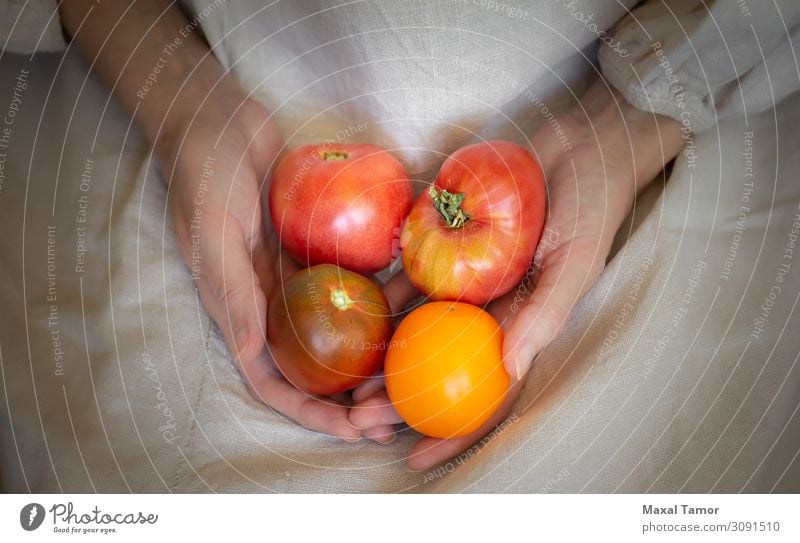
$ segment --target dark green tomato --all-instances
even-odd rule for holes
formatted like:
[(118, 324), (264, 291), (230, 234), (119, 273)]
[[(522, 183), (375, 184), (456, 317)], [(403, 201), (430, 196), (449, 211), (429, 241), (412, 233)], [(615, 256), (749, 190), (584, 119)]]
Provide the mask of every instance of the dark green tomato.
[(323, 264), (295, 272), (277, 289), (268, 303), (267, 328), (268, 342), (272, 358), (287, 380), (299, 389), (314, 395), (328, 395), (352, 389), (381, 368), (392, 332), (392, 320), (390, 308), (380, 288), (366, 277), (331, 264)]

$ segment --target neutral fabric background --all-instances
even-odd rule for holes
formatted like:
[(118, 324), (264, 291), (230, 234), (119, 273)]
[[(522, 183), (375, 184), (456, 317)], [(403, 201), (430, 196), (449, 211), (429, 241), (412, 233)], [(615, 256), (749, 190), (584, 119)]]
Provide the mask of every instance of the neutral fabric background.
[[(307, 431), (251, 399), (231, 363), (219, 334), (198, 302), (189, 274), (178, 257), (166, 212), (166, 192), (153, 157), (136, 126), (91, 74), (77, 51), (22, 56), (5, 52), (0, 60), (1, 114), (22, 69), (30, 71), (9, 144), (0, 199), (0, 264), (5, 280), (0, 287), (0, 364), (3, 386), (0, 485), (11, 491), (335, 492), (394, 491), (501, 492), (800, 491), (800, 390), (797, 249), (785, 259), (800, 205), (798, 138), (800, 99), (796, 93), (798, 76), (785, 61), (790, 37), (772, 44), (777, 66), (744, 57), (706, 88), (720, 102), (712, 112), (725, 119), (709, 125), (701, 78), (690, 57), (666, 51), (690, 93), (696, 158), (680, 156), (666, 182), (657, 182), (641, 197), (601, 280), (580, 303), (559, 339), (538, 358), (510, 421), (467, 455), (428, 472), (410, 473), (404, 467), (404, 453), (417, 436), (405, 430), (391, 447), (365, 442), (351, 445)], [(595, 35), (557, 2), (519, 3), (527, 18), (486, 10), (479, 3), (453, 1), (422, 9), (415, 3), (378, 3), (317, 11), (332, 4), (303, 1), (254, 15), (256, 2), (234, 2), (202, 19), (203, 32), (224, 64), (272, 110), (290, 145), (332, 137), (352, 124), (367, 123), (367, 129), (348, 139), (371, 141), (394, 149), (413, 176), (429, 180), (443, 155), (478, 135), (519, 139), (547, 121), (539, 104), (519, 92), (526, 83), (550, 111), (566, 106), (591, 76)], [(642, 107), (659, 103), (679, 117), (651, 52), (629, 15), (616, 36), (633, 54), (627, 59), (600, 53), (605, 74)], [(579, 8), (605, 28), (626, 14), (621, 6), (603, 2), (582, 2)], [(75, 272), (78, 218), (83, 195), (89, 234), (86, 270)], [(758, 84), (748, 95), (735, 76), (760, 69), (771, 78), (769, 98)], [(741, 217), (746, 145), (752, 146), (753, 189), (745, 216)], [(33, 49), (47, 18), (30, 18), (27, 41), (15, 35), (16, 50)], [(759, 337), (750, 336), (774, 285), (780, 288)], [(64, 350), (64, 375), (56, 375), (53, 340)], [(729, 10), (713, 19), (735, 25), (742, 14)], [(57, 26), (38, 41), (60, 48)], [(711, 25), (694, 25), (693, 41), (708, 38)], [(776, 278), (782, 262), (793, 266), (781, 283)], [(655, 17), (656, 30), (669, 36), (669, 25)], [(51, 303), (58, 318), (48, 323)], [(631, 72), (644, 82), (632, 85)]]

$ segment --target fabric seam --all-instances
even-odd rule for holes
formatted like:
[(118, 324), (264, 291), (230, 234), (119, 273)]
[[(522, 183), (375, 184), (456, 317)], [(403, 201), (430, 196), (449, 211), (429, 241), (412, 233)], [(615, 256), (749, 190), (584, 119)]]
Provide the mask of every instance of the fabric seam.
[[(171, 493), (175, 492), (180, 478), (183, 472), (184, 464), (188, 465), (187, 454), (188, 448), (193, 439), (197, 425), (197, 412), (202, 405), (204, 398), (204, 388), (207, 376), (209, 364), (202, 364), (202, 373), (198, 390), (195, 400), (190, 407), (192, 418), (192, 422), (189, 429), (188, 434), (183, 446), (184, 453), (169, 487)], [(207, 331), (204, 340), (204, 352), (208, 354), (212, 333), (212, 325), (210, 317), (207, 316)]]

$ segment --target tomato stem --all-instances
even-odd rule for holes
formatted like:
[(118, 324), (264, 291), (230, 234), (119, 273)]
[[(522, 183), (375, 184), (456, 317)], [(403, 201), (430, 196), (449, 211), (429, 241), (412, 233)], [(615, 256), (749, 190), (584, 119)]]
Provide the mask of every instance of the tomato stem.
[(434, 207), (443, 219), (447, 227), (452, 228), (458, 228), (464, 225), (465, 222), (470, 219), (470, 215), (464, 212), (460, 206), (466, 196), (462, 193), (453, 194), (444, 189), (437, 190), (435, 186), (431, 185), (428, 191), (433, 203)]
[(334, 306), (335, 307), (340, 310), (344, 310), (349, 309), (352, 305), (352, 301), (344, 290), (339, 289), (331, 290), (331, 301)]
[(346, 151), (329, 150), (321, 151), (321, 158), (325, 161), (333, 161), (344, 160), (349, 157), (349, 153)]

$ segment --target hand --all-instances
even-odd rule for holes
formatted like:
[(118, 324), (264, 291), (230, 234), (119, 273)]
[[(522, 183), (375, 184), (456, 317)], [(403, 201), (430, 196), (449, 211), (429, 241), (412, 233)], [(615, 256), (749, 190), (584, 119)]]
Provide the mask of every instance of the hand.
[(495, 315), (510, 322), (504, 342), (504, 361), (509, 374), (519, 378), (526, 373), (534, 357), (554, 339), (565, 323), (574, 306), (595, 282), (604, 268), (616, 233), (633, 206), (636, 196), (680, 150), (683, 144), (680, 123), (669, 118), (644, 112), (633, 107), (615, 90), (598, 79), (573, 109), (558, 118), (569, 145), (568, 151), (547, 124), (535, 134), (532, 143), (547, 177), (549, 200), (549, 216), (534, 260), (536, 273), (532, 283), (535, 289), (520, 288), (493, 302), (491, 310)]
[[(488, 309), (504, 329), (503, 355), (505, 366), (513, 382), (501, 408), (476, 432), (458, 439), (444, 440), (425, 437), (412, 446), (408, 455), (408, 466), (414, 470), (426, 469), (467, 449), (507, 416), (522, 387), (523, 380), (535, 356), (549, 344), (562, 328), (574, 306), (595, 282), (604, 268), (615, 235), (633, 205), (636, 195), (679, 151), (682, 145), (680, 124), (674, 120), (636, 110), (601, 80), (592, 86), (573, 109), (557, 118), (569, 145), (563, 145), (548, 123), (539, 129), (531, 142), (546, 175), (548, 185), (549, 211), (544, 233), (534, 260), (534, 275), (523, 280), (517, 288), (491, 303)], [(363, 435), (385, 442), (391, 438), (394, 424), (401, 422), (379, 380), (373, 380), (354, 391), (350, 422), (362, 429)], [(403, 273), (386, 284), (386, 296), (396, 311), (417, 295)]]
[(202, 103), (183, 114), (172, 117), (179, 119), (155, 145), (168, 173), (170, 207), (179, 250), (194, 279), (203, 305), (221, 330), (236, 366), (254, 397), (306, 427), (352, 441), (360, 439), (360, 431), (348, 425), (348, 409), (332, 400), (312, 397), (296, 389), (284, 379), (271, 360), (266, 343), (266, 312), (269, 296), (296, 267), (287, 256), (280, 254), (276, 237), (271, 227), (266, 204), (262, 213), (263, 185), (283, 143), (263, 107), (243, 95), (234, 82), (223, 83), (204, 100), (188, 100), (192, 104)]
[[(128, 2), (98, 2), (91, 0), (75, 0), (59, 3), (62, 22), (96, 72), (134, 117), (159, 156), (169, 188), (169, 200), (178, 248), (195, 280), (202, 303), (222, 331), (229, 350), (253, 396), (308, 428), (356, 441), (360, 432), (348, 425), (347, 408), (332, 401), (308, 397), (285, 381), (270, 360), (265, 339), (266, 304), (280, 277), (284, 277), (294, 268), (289, 259), (280, 257), (277, 242), (260, 205), (263, 183), (281, 147), (281, 139), (262, 106), (245, 96), (205, 43), (200, 32), (185, 33), (189, 22), (177, 4), (151, 0), (136, 1), (134, 10)], [(165, 61), (164, 48), (168, 43), (178, 44)]]

